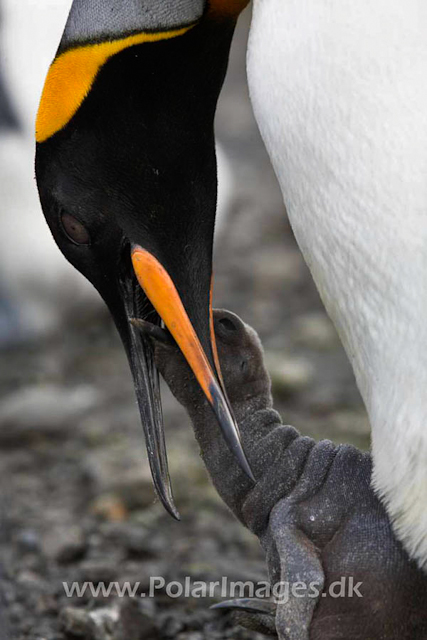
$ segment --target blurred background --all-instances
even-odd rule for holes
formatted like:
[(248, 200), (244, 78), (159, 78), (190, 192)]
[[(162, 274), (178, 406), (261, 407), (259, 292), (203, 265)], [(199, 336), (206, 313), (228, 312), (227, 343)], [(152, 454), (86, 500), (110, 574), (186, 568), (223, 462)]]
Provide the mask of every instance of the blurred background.
[[(0, 637), (58, 640), (81, 638), (100, 640), (258, 638), (257, 634), (235, 627), (229, 616), (207, 610), (213, 600), (169, 598), (161, 593), (154, 599), (66, 598), (62, 581), (139, 581), (143, 591), (151, 575), (182, 581), (187, 574), (195, 580), (263, 580), (266, 576), (259, 543), (235, 521), (213, 491), (199, 457), (187, 416), (164, 388), (163, 398), (171, 476), (182, 523), (172, 522), (155, 499), (127, 361), (107, 311), (89, 284), (64, 259), (51, 238), (38, 203), (34, 177), (34, 119), (46, 71), (55, 53), (71, 0), (0, 0), (0, 468), (1, 496), (0, 543), (1, 557), (0, 578), (4, 620), (0, 622)], [(262, 338), (272, 379), (275, 402), (285, 421), (317, 439), (327, 438), (368, 448), (369, 425), (350, 368), (336, 334), (325, 313), (287, 221), (281, 195), (253, 117), (246, 84), (245, 51), (251, 12), (245, 11), (239, 22), (216, 120), (220, 173), (219, 223), (216, 236), (214, 305), (235, 311), (256, 328)]]

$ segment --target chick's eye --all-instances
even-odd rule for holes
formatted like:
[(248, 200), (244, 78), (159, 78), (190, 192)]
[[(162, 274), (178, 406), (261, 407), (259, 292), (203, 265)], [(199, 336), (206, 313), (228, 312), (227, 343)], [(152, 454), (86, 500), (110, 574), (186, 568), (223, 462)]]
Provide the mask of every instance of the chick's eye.
[(63, 229), (68, 237), (71, 241), (77, 244), (84, 245), (90, 244), (90, 236), (88, 231), (84, 225), (78, 220), (73, 216), (67, 213), (61, 213), (61, 221)]

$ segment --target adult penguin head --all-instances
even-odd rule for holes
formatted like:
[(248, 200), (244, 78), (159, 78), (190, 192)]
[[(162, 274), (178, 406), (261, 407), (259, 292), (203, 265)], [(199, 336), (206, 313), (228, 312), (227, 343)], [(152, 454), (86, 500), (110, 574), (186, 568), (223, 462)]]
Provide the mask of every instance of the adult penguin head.
[(74, 0), (60, 47), (48, 73), (37, 118), (36, 176), (43, 211), (55, 240), (66, 258), (93, 283), (110, 309), (128, 355), (145, 434), (149, 461), (157, 493), (168, 511), (178, 518), (171, 491), (163, 430), (157, 373), (154, 365), (150, 338), (135, 327), (133, 317), (165, 325), (179, 346), (217, 416), (223, 434), (246, 472), (251, 475), (221, 379), (212, 326), (212, 252), (217, 185), (213, 124), (216, 103), (226, 71), (229, 49), (237, 15), (247, 1), (161, 0), (128, 0), (125, 9), (119, 0)]

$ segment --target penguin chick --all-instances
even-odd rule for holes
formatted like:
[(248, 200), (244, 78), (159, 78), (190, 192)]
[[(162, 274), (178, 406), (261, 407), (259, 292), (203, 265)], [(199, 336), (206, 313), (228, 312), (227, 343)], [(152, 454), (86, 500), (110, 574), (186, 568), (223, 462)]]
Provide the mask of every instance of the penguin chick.
[(213, 412), (199, 388), (190, 369), (173, 341), (154, 338), (156, 364), (176, 398), (187, 410), (191, 418), (202, 456), (217, 491), (239, 520), (258, 537), (265, 552), (272, 587), (282, 584), (283, 588), (269, 617), (264, 604), (245, 600), (222, 603), (221, 607), (239, 611), (242, 619), (255, 619), (258, 611), (260, 624), (265, 633), (271, 633), (271, 619), (281, 640), (419, 640), (427, 638), (427, 578), (410, 559), (393, 534), (387, 514), (371, 487), (372, 460), (370, 455), (348, 445), (335, 445), (329, 441), (316, 442), (281, 422), (279, 414), (273, 409), (270, 378), (265, 367), (261, 343), (255, 331), (230, 311), (214, 310), (214, 326), (221, 367), (226, 389), (240, 429), (244, 446), (256, 479), (254, 485), (242, 471), (221, 437)]

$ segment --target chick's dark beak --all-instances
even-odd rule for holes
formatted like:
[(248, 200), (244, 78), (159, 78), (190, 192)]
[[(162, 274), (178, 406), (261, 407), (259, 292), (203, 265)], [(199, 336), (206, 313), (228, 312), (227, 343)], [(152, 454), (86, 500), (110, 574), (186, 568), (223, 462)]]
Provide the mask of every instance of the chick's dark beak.
[[(201, 344), (197, 331), (191, 322), (171, 277), (156, 257), (147, 250), (138, 245), (133, 245), (131, 253), (133, 269), (139, 284), (157, 314), (155, 322), (163, 322), (185, 357), (207, 399), (216, 415), (225, 440), (246, 473), (253, 481), (253, 475), (243, 450), (239, 430), (234, 418), (221, 380), (212, 324), (209, 339), (212, 348), (213, 362), (210, 362)], [(128, 349), (138, 403), (145, 434), (147, 450), (153, 481), (158, 495), (166, 509), (174, 518), (179, 519), (179, 514), (174, 504), (169, 474), (164, 434), (158, 375), (153, 359), (152, 342), (148, 334), (138, 330), (138, 323), (131, 320), (142, 315), (132, 301), (133, 297), (125, 294), (126, 313), (128, 314), (130, 343)], [(150, 322), (154, 319), (151, 313)]]

